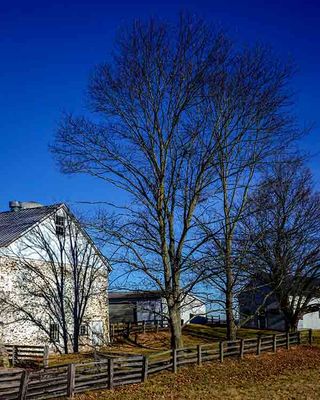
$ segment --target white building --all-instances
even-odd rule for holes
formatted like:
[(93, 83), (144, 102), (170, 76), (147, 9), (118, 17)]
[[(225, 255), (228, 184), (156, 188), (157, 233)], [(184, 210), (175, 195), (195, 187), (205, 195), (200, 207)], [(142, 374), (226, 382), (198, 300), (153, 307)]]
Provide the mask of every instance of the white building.
[[(318, 311), (310, 312), (303, 315), (300, 319), (298, 323), (298, 329), (320, 329), (320, 308)], [(319, 309), (320, 307), (320, 299), (314, 299), (313, 301), (308, 304), (310, 305), (318, 305)]]
[[(31, 345), (50, 343), (53, 349), (63, 348), (63, 340), (73, 341), (74, 324), (73, 313), (78, 313), (81, 318), (81, 323), (78, 328), (80, 332), (80, 345), (98, 345), (108, 342), (109, 330), (107, 290), (109, 267), (108, 263), (79, 222), (64, 204), (45, 206), (32, 202), (10, 202), (11, 210), (0, 214), (0, 336), (3, 343)], [(59, 316), (60, 305), (64, 307), (66, 319), (64, 323)], [(74, 298), (80, 294), (79, 309), (76, 308)], [(68, 326), (69, 336), (63, 334), (62, 326)], [(52, 300), (48, 300), (48, 296), (52, 296)]]
[[(110, 323), (125, 322), (156, 321), (162, 321), (166, 322), (168, 319), (168, 309), (165, 298), (162, 295), (160, 291), (136, 291), (132, 292), (117, 292), (109, 293), (109, 303)], [(196, 297), (191, 294), (185, 296), (180, 309), (182, 323), (188, 323), (193, 316), (199, 315), (206, 316), (206, 307), (204, 303)]]
[[(272, 294), (269, 285), (258, 285), (254, 290), (246, 290), (238, 297), (240, 314), (242, 319), (246, 319), (249, 315), (253, 317), (245, 324), (248, 327), (261, 329), (286, 330), (286, 320), (276, 296)], [(303, 316), (299, 318), (297, 329), (320, 329), (320, 298), (315, 298), (306, 305), (309, 312), (305, 312)], [(292, 298), (290, 296), (288, 301), (292, 302)], [(301, 300), (305, 301), (302, 295), (300, 299)]]

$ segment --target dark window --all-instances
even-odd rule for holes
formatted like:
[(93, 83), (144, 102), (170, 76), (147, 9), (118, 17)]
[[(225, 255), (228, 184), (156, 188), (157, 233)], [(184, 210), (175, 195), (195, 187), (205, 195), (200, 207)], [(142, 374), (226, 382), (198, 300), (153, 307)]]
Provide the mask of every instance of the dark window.
[(88, 336), (88, 325), (84, 324), (80, 326), (80, 336)]
[(65, 233), (65, 218), (66, 217), (57, 215), (56, 218), (55, 223), (56, 221), (56, 234), (59, 235), (63, 236)]
[(54, 342), (55, 342), (59, 341), (59, 328), (58, 324), (52, 323), (50, 325), (50, 340)]

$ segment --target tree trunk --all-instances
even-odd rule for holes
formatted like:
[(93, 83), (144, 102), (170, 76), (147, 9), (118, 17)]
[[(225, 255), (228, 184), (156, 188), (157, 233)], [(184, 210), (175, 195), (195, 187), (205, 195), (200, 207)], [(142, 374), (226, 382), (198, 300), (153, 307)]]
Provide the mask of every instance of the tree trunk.
[(79, 328), (77, 327), (74, 328), (73, 343), (73, 351), (74, 353), (78, 353), (79, 351)]
[(227, 340), (236, 340), (236, 326), (234, 318), (233, 309), (233, 294), (231, 290), (227, 290), (226, 297), (226, 314), (227, 334)]
[(236, 326), (234, 318), (233, 305), (233, 296), (234, 298), (233, 289), (234, 279), (232, 270), (231, 261), (231, 240), (230, 237), (227, 241), (226, 256), (225, 264), (226, 274), (226, 313), (227, 335), (227, 340), (236, 340)]
[(63, 335), (63, 343), (64, 353), (67, 354), (69, 353), (68, 344), (68, 336), (66, 331), (64, 328)]
[(179, 308), (175, 305), (172, 307), (169, 306), (169, 311), (171, 335), (171, 348), (173, 349), (177, 349), (182, 347), (183, 345), (182, 334), (181, 321), (181, 317)]
[(74, 339), (73, 346), (73, 351), (74, 353), (78, 353), (79, 351), (79, 338), (78, 336), (74, 336), (73, 341)]
[(291, 320), (289, 322), (289, 326), (290, 332), (296, 332), (298, 328), (298, 323), (299, 319), (297, 317), (293, 316)]
[(296, 332), (298, 327), (299, 318), (298, 315), (294, 312), (288, 307), (288, 302), (287, 300), (284, 302), (280, 302), (280, 305), (282, 309), (283, 314), (285, 319), (285, 323), (286, 331), (289, 332)]

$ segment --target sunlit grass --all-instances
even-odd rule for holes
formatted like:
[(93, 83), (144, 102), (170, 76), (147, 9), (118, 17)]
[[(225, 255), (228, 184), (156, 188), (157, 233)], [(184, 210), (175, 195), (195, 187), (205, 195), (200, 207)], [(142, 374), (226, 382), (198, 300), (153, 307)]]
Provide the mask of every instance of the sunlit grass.
[[(165, 331), (141, 333), (136, 335), (131, 335), (129, 340), (123, 339), (115, 343), (100, 350), (101, 352), (109, 354), (141, 354), (146, 355), (170, 349), (170, 334), (168, 330)], [(199, 344), (206, 344), (215, 342), (226, 339), (226, 328), (207, 325), (189, 324), (183, 330), (183, 342), (185, 347), (195, 346)], [(62, 355), (51, 355), (49, 361), (50, 366), (72, 363), (87, 362), (94, 360), (93, 352), (85, 352), (85, 353)], [(278, 333), (274, 331), (261, 331), (254, 329), (246, 329), (242, 328), (237, 331), (238, 338), (247, 338), (256, 337), (259, 333), (264, 335)], [(319, 332), (319, 344), (320, 342), (320, 330)]]

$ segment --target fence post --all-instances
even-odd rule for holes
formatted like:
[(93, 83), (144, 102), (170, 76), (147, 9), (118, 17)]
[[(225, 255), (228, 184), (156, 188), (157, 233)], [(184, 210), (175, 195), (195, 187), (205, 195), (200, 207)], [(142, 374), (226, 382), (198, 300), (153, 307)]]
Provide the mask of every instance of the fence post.
[(276, 338), (276, 334), (274, 334), (273, 337), (273, 352), (276, 352), (277, 346)]
[(129, 321), (127, 324), (127, 336), (129, 339), (130, 333), (131, 324)]
[(289, 350), (290, 346), (290, 337), (289, 332), (286, 332), (286, 349)]
[(113, 342), (115, 338), (115, 325), (113, 324), (111, 324), (111, 342)]
[(310, 346), (312, 343), (312, 329), (309, 329), (309, 332), (308, 339)]
[(25, 400), (26, 398), (28, 385), (29, 377), (29, 372), (25, 370), (23, 370), (21, 376), (20, 385), (19, 389), (18, 400)]
[(146, 331), (146, 323), (144, 319), (143, 321), (143, 332), (145, 335)]
[(177, 349), (173, 349), (172, 351), (173, 361), (173, 372), (176, 373), (177, 371)]
[(224, 357), (224, 343), (225, 342), (221, 341), (219, 343), (219, 351), (220, 361), (222, 364)]
[(16, 363), (18, 356), (18, 350), (17, 346), (14, 345), (12, 348), (12, 366), (14, 367)]
[(257, 338), (257, 355), (260, 355), (261, 351), (261, 338), (260, 334)]
[(297, 344), (300, 345), (301, 343), (301, 333), (299, 330), (297, 333)]
[(109, 358), (108, 361), (108, 387), (109, 389), (113, 389), (113, 385), (114, 369), (114, 360), (111, 358)]
[(155, 324), (156, 326), (156, 333), (160, 332), (159, 331), (159, 324), (157, 320)]
[(75, 383), (75, 364), (70, 364), (68, 365), (67, 380), (67, 397), (73, 397), (74, 393)]
[(138, 333), (135, 333), (134, 336), (134, 343), (137, 344), (138, 342)]
[(197, 345), (197, 364), (200, 365), (202, 364), (202, 347), (201, 345)]
[(147, 381), (148, 373), (148, 360), (149, 362), (148, 356), (144, 356), (143, 359), (142, 377), (142, 382), (143, 382)]
[(240, 342), (240, 358), (242, 359), (244, 355), (244, 347), (245, 339), (241, 339)]
[(44, 348), (43, 360), (43, 364), (44, 368), (47, 368), (49, 364), (49, 346), (47, 345), (45, 345)]

